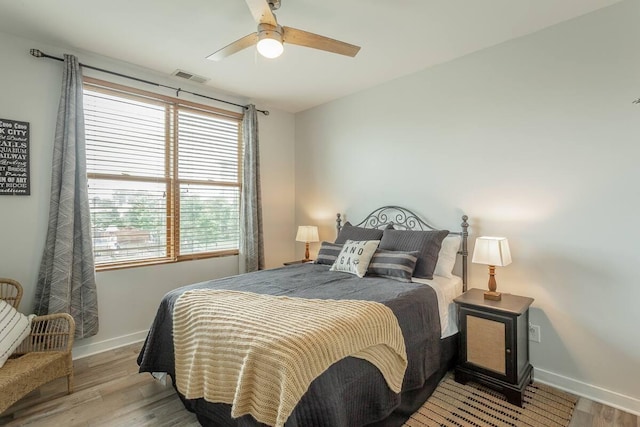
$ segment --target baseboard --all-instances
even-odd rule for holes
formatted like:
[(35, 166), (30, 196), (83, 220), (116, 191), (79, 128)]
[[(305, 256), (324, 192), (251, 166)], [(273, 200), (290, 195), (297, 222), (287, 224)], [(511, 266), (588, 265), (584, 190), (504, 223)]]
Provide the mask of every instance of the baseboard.
[(612, 407), (640, 416), (640, 399), (625, 395), (609, 390), (573, 379), (551, 372), (536, 368), (534, 370), (534, 377), (535, 381), (549, 385), (558, 389), (563, 390)]
[(78, 345), (73, 347), (73, 359), (79, 359), (99, 353), (136, 343), (143, 341), (146, 337), (148, 333), (148, 330), (144, 330), (135, 333), (101, 341)]

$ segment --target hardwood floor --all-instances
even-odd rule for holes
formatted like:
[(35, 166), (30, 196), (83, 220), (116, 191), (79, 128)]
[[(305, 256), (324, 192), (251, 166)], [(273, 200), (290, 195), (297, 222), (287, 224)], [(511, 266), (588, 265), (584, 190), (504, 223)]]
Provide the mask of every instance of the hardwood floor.
[[(170, 384), (164, 386), (147, 374), (138, 374), (136, 360), (141, 344), (136, 344), (74, 361), (75, 379), (75, 393), (66, 395), (66, 382), (64, 378), (51, 382), (25, 397), (0, 415), (0, 425), (13, 426), (150, 426), (199, 426), (196, 417), (185, 409)], [(580, 398), (569, 427), (640, 427), (640, 417), (586, 399)]]
[(142, 344), (136, 344), (74, 361), (75, 391), (71, 396), (66, 394), (65, 379), (56, 380), (42, 387), (15, 404), (0, 416), (0, 425), (15, 426), (182, 426), (200, 426), (195, 416), (184, 408), (170, 383), (164, 386), (147, 374), (139, 374), (136, 359)]
[(590, 400), (585, 398), (580, 398), (573, 414), (569, 427), (640, 427), (640, 417)]

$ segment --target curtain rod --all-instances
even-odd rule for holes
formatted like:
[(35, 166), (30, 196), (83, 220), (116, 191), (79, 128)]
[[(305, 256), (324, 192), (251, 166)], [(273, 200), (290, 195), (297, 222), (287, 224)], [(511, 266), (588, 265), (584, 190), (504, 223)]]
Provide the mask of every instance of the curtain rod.
[[(135, 77), (120, 73), (96, 67), (80, 63), (78, 64), (82, 67), (102, 72), (133, 80), (154, 86), (168, 88), (176, 91), (176, 96), (179, 96), (180, 92), (182, 92), (208, 99), (232, 105), (245, 109), (249, 106), (235, 103), (200, 94), (174, 87), (153, 82)], [(30, 54), (35, 57), (40, 58), (48, 58), (63, 62), (65, 59), (46, 54), (37, 49), (30, 49)], [(269, 111), (256, 109), (256, 111), (263, 113), (265, 115), (269, 115)]]

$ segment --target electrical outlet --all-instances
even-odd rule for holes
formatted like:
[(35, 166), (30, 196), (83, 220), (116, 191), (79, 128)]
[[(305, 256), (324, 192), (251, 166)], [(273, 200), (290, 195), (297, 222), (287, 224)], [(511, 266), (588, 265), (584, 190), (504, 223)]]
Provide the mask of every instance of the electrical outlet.
[(529, 323), (529, 340), (535, 342), (541, 342), (541, 330), (539, 325), (536, 325)]

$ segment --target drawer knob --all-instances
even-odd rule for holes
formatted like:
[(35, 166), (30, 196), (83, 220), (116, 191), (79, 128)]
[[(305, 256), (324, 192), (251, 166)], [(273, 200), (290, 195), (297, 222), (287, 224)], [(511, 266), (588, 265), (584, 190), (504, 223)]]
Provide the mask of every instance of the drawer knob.
[(512, 353), (511, 352), (511, 351), (508, 347), (506, 350), (507, 355), (508, 354)]

